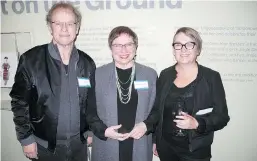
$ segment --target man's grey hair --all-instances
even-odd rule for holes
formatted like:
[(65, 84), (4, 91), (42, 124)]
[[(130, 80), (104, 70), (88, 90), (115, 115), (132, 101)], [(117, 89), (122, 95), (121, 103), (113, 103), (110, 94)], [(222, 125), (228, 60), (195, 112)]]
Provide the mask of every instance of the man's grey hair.
[(54, 4), (48, 12), (46, 16), (46, 21), (48, 25), (52, 23), (52, 16), (55, 10), (60, 9), (60, 8), (67, 9), (71, 10), (74, 14), (76, 19), (76, 22), (75, 22), (78, 28), (81, 26), (81, 21), (82, 17), (80, 11), (69, 2), (64, 2), (60, 1), (62, 2), (58, 2)]

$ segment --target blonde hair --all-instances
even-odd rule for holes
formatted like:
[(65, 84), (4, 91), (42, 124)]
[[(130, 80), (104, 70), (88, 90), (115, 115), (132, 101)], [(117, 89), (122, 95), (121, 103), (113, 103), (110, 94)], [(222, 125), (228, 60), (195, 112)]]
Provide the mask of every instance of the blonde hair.
[(182, 27), (178, 29), (175, 34), (173, 38), (173, 43), (174, 43), (176, 35), (180, 34), (178, 33), (183, 33), (187, 36), (195, 40), (196, 45), (199, 52), (200, 53), (202, 49), (202, 40), (199, 34), (195, 29), (188, 27)]

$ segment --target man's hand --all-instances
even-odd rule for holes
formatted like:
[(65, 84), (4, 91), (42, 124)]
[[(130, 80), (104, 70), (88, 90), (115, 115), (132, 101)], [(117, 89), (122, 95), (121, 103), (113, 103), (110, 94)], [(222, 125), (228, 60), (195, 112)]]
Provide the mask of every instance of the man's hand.
[(116, 131), (120, 128), (121, 128), (122, 125), (115, 125), (117, 126), (112, 126), (107, 128), (105, 131), (105, 137), (106, 137), (117, 140), (122, 141), (128, 138), (128, 133), (124, 134), (119, 133)]
[(93, 137), (87, 137), (87, 145), (90, 146), (91, 146), (91, 145), (93, 141)]
[(156, 144), (153, 144), (153, 154), (158, 157), (159, 157), (158, 154), (156, 146)]
[(23, 146), (23, 150), (24, 154), (27, 158), (32, 159), (33, 158), (34, 159), (38, 159), (37, 152), (37, 143), (35, 142), (26, 146)]
[(139, 139), (146, 133), (147, 129), (147, 128), (144, 122), (139, 122), (141, 123), (136, 124), (133, 129), (129, 134), (129, 137), (136, 139)]

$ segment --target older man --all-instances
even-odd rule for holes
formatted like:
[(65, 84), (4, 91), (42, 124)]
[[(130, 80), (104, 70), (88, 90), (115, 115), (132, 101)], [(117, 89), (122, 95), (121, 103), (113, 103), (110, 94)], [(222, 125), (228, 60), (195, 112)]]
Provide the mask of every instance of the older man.
[(84, 134), (90, 127), (94, 134), (104, 141), (108, 138), (123, 140), (126, 139), (126, 134), (118, 134), (115, 129), (121, 126), (114, 126), (107, 128), (99, 118), (96, 111), (95, 93), (90, 88), (94, 86), (94, 79), (95, 63), (87, 54), (77, 49), (74, 44), (77, 35), (81, 24), (81, 14), (75, 7), (68, 3), (60, 2), (52, 6), (47, 15), (46, 19), (52, 38), (51, 43), (34, 47), (21, 55), (13, 87), (10, 93), (12, 100), (12, 110), (14, 114), (14, 121), (18, 139), (22, 145), (25, 156), (33, 160), (48, 161), (87, 161), (87, 149)]

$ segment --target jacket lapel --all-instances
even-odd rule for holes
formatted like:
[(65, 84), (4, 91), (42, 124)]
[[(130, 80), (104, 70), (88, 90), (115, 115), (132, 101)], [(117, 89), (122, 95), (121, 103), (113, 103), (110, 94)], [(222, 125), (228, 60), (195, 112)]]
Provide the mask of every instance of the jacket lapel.
[(116, 68), (114, 62), (112, 62), (109, 67), (108, 69), (109, 75), (108, 80), (105, 81), (109, 83), (106, 86), (107, 88), (105, 92), (105, 96), (108, 97), (109, 101), (110, 99), (112, 103), (113, 101), (113, 105), (109, 107), (108, 111), (112, 111), (108, 113), (108, 114), (110, 118), (110, 125), (117, 125), (118, 123), (118, 118), (117, 113), (118, 115), (117, 106), (117, 88), (116, 84), (115, 69)]

